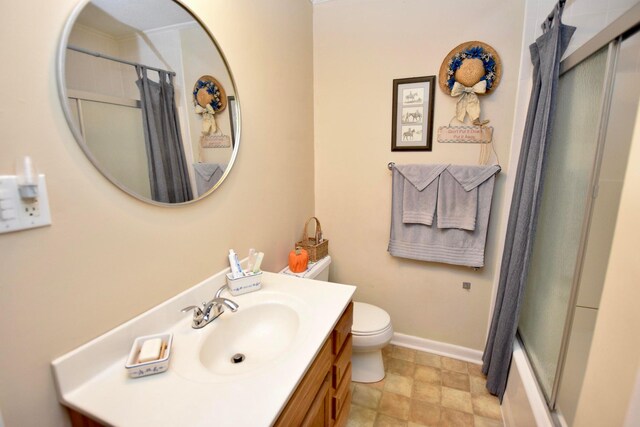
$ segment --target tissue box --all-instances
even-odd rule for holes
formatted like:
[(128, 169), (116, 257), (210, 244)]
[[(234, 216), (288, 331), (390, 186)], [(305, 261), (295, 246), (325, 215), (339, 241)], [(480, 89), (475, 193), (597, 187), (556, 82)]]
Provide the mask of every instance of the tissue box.
[[(128, 372), (130, 377), (134, 378), (161, 373), (166, 371), (168, 368), (172, 345), (172, 334), (155, 334), (136, 338), (133, 344), (126, 363), (125, 367)], [(143, 343), (148, 339), (161, 338), (163, 348), (159, 359), (141, 363), (138, 363), (138, 356)]]
[(235, 296), (249, 292), (255, 291), (260, 289), (261, 287), (262, 271), (257, 273), (250, 273), (237, 278), (233, 277), (232, 273), (226, 274), (227, 280), (227, 284), (229, 288), (230, 293)]

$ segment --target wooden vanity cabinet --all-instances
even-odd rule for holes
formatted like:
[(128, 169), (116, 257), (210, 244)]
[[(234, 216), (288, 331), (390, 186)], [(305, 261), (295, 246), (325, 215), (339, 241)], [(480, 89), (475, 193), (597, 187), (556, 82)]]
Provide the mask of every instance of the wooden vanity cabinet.
[(104, 425), (70, 408), (67, 408), (69, 414), (72, 427), (104, 427)]
[[(341, 427), (346, 425), (351, 404), (351, 364), (352, 342), (351, 329), (353, 321), (353, 303), (349, 303), (333, 330), (276, 421), (274, 426), (289, 427), (299, 426), (306, 427)], [(72, 427), (101, 427), (102, 425), (83, 415), (69, 408)]]
[(351, 401), (351, 360), (352, 344), (351, 329), (353, 321), (353, 303), (350, 303), (336, 324), (333, 331), (327, 339), (319, 353), (275, 423), (277, 427), (303, 426), (324, 427), (341, 427), (347, 424)]

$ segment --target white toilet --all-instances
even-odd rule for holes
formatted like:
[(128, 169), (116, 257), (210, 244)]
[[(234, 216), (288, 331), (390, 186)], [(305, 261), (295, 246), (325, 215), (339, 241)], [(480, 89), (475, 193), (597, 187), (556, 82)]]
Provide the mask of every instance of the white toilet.
[[(379, 307), (369, 304), (354, 301), (354, 315), (352, 330), (353, 349), (352, 358), (352, 380), (356, 382), (370, 383), (382, 380), (385, 374), (381, 349), (391, 341), (393, 334), (393, 330), (389, 314)], [(331, 257), (327, 256), (311, 266), (304, 273), (292, 273), (287, 266), (281, 273), (317, 280), (328, 281)]]

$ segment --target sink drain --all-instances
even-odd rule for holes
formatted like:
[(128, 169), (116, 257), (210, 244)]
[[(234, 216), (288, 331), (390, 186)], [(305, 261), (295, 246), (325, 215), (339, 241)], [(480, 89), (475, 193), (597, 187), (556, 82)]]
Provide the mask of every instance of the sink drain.
[(240, 353), (237, 353), (231, 357), (231, 362), (235, 364), (243, 362), (245, 359), (245, 355)]

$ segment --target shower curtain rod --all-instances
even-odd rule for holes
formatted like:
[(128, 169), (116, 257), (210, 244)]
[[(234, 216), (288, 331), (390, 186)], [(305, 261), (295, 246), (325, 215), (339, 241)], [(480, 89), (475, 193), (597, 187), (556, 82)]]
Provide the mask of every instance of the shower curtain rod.
[(67, 48), (68, 49), (82, 53), (105, 59), (130, 65), (135, 66), (140, 66), (150, 70), (161, 72), (165, 72), (172, 76), (176, 76), (175, 72), (153, 67), (148, 66), (138, 63), (124, 60), (107, 55), (97, 52), (85, 49), (71, 45), (68, 45)]

